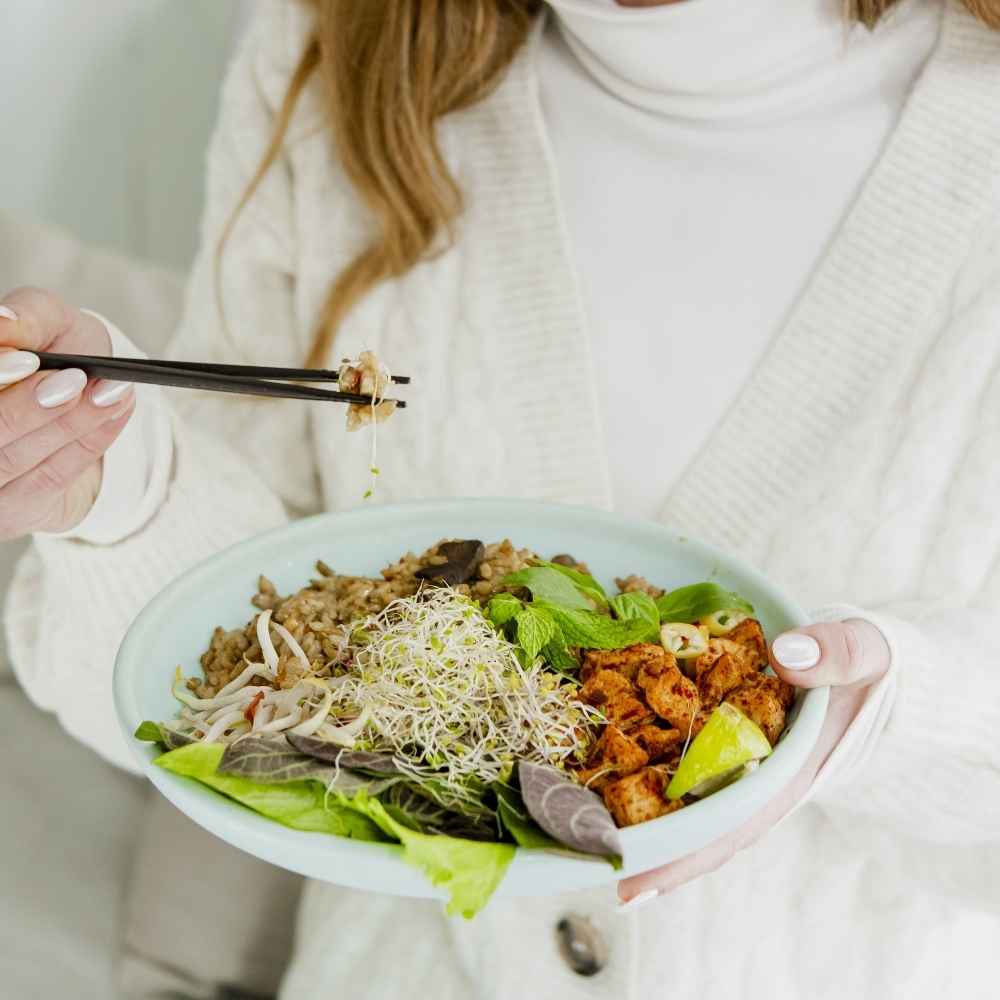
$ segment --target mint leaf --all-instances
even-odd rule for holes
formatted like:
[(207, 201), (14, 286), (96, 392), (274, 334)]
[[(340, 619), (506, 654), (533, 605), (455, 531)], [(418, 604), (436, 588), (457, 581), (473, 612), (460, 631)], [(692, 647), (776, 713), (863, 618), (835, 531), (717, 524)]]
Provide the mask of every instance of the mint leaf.
[(579, 663), (570, 651), (560, 629), (556, 627), (554, 637), (542, 648), (542, 655), (544, 659), (553, 669), (566, 673), (575, 673), (579, 668)]
[(529, 661), (533, 661), (539, 654), (544, 646), (552, 640), (556, 632), (556, 626), (551, 616), (529, 604), (515, 616), (517, 641), (528, 657)]
[(656, 603), (662, 622), (684, 622), (691, 623), (721, 610), (738, 610), (747, 614), (754, 614), (753, 606), (737, 594), (711, 582), (704, 582), (683, 587), (670, 592), (659, 598)]
[(553, 618), (566, 645), (590, 649), (620, 649), (643, 641), (649, 632), (649, 623), (643, 620), (619, 621), (590, 610), (570, 609), (542, 602), (538, 607), (546, 612)]
[(637, 591), (618, 595), (610, 599), (610, 605), (617, 619), (621, 621), (642, 621), (647, 623), (649, 627), (647, 637), (648, 641), (655, 641), (659, 637), (660, 615), (655, 600), (645, 592)]
[(161, 729), (158, 723), (147, 720), (141, 723), (134, 733), (134, 738), (141, 741), (147, 742), (158, 743), (162, 741)]
[(591, 576), (571, 567), (545, 561), (540, 561), (539, 565), (556, 571), (564, 575), (574, 583), (578, 590), (594, 600), (601, 609), (607, 607), (609, 601), (602, 586)]
[(489, 601), (485, 611), (486, 616), (497, 628), (501, 628), (514, 618), (523, 607), (523, 603), (513, 594), (501, 593), (496, 595)]
[(566, 575), (548, 566), (532, 566), (506, 576), (501, 581), (501, 585), (507, 587), (523, 587), (531, 591), (534, 601), (545, 601), (555, 605), (570, 608), (590, 609), (591, 606), (587, 599)]

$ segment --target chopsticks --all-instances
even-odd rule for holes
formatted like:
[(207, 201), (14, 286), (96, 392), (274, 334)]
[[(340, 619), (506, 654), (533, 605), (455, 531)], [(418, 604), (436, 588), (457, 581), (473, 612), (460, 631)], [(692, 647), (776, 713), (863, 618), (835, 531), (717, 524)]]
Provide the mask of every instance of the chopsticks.
[[(43, 352), (36, 352), (42, 370), (79, 368), (89, 376), (165, 386), (271, 397), (342, 402), (363, 405), (372, 405), (372, 396), (291, 384), (278, 380), (336, 382), (339, 376), (336, 371), (243, 365), (209, 364), (143, 359), (131, 359)], [(407, 385), (411, 380), (405, 376), (392, 376), (392, 382)], [(407, 406), (404, 400), (394, 400), (398, 409)]]

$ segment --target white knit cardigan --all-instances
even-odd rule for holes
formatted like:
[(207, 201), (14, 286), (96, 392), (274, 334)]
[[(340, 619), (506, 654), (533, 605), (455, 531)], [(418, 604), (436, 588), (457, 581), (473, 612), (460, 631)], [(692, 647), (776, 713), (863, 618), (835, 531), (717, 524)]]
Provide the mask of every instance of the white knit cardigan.
[[(941, 38), (892, 138), (782, 332), (663, 508), (664, 521), (748, 557), (809, 607), (849, 601), (873, 615), (894, 643), (901, 693), (875, 755), (849, 785), (832, 788), (718, 873), (626, 918), (612, 915), (609, 894), (494, 904), (471, 925), (447, 921), (435, 905), (314, 886), (307, 893), (287, 996), (316, 995), (319, 987), (349, 987), (352, 997), (931, 996), (973, 986), (960, 978), (993, 952), (976, 946), (1000, 927), (1000, 664), (1000, 240), (1000, 40), (950, 0)], [(536, 90), (535, 35), (491, 98), (441, 123), (441, 143), (469, 204), (454, 247), (368, 295), (339, 334), (338, 353), (370, 347), (415, 378), (415, 405), (380, 434), (381, 497), (388, 501), (443, 495), (510, 495), (608, 505), (608, 473), (585, 325)], [(174, 470), (167, 500), (142, 529), (111, 547), (40, 536), (20, 566), (5, 617), (14, 664), (29, 694), (76, 736), (121, 766), (132, 766), (113, 715), (110, 679), (115, 650), (134, 613), (162, 584), (210, 552), (301, 513), (359, 504), (368, 461), (365, 441), (344, 438), (339, 412), (292, 402), (263, 403), (205, 396), (178, 399), (174, 421)], [(299, 362), (327, 283), (365, 243), (370, 226), (333, 155), (313, 89), (302, 100), (285, 153), (244, 212), (226, 253), (222, 275), (229, 334), (223, 332), (212, 291), (212, 256), (222, 226), (258, 161), (309, 24), (307, 12), (292, 3), (267, 3), (231, 69), (208, 167), (208, 210), (175, 355), (275, 364)], [(609, 966), (592, 980), (573, 975), (556, 956), (553, 924), (568, 909), (587, 914), (611, 944)]]

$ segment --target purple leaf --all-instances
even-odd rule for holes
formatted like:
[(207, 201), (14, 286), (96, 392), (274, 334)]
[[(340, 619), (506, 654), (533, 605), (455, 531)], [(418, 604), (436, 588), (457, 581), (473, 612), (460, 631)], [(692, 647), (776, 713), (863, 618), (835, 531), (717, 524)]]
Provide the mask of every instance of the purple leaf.
[(289, 744), (296, 750), (318, 760), (337, 764), (341, 767), (385, 774), (398, 773), (392, 754), (366, 751), (356, 751), (345, 748), (331, 741), (287, 732), (286, 737)]
[(594, 792), (575, 782), (561, 771), (548, 766), (522, 761), (517, 765), (521, 792), (525, 805), (535, 822), (553, 838), (569, 847), (588, 854), (621, 856), (622, 849), (618, 830), (602, 799)]

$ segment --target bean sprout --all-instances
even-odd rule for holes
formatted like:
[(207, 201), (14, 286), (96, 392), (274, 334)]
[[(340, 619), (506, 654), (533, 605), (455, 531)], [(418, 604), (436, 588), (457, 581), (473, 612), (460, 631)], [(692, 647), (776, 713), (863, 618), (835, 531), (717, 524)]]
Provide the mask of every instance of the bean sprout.
[(271, 675), (276, 677), (279, 669), (279, 660), (277, 652), (270, 637), (269, 627), (272, 611), (268, 609), (259, 615), (256, 622), (256, 633), (267, 668)]
[(368, 637), (355, 654), (355, 667), (334, 694), (337, 702), (360, 712), (365, 705), (371, 710), (371, 737), (357, 742), (359, 748), (393, 752), (398, 769), (415, 777), (438, 775), (454, 790), (474, 780), (489, 783), (507, 778), (515, 762), (522, 759), (558, 765), (576, 752), (587, 723), (600, 719), (599, 713), (575, 699), (576, 687), (545, 668), (541, 659), (523, 667), (512, 645), (493, 628), (473, 601), (449, 588), (397, 599), (382, 612), (358, 623), (356, 631)]
[(285, 642), (291, 652), (298, 660), (307, 674), (311, 673), (312, 669), (311, 663), (299, 644), (292, 634), (282, 625), (276, 622), (271, 622), (270, 627), (274, 629)]
[[(394, 767), (440, 806), (476, 817), (482, 786), (507, 779), (519, 759), (563, 766), (602, 718), (597, 710), (578, 701), (576, 684), (547, 669), (541, 657), (526, 665), (519, 660), (515, 647), (494, 629), (474, 600), (446, 587), (395, 600), (379, 613), (355, 623), (351, 633), (352, 664), (331, 678), (316, 678), (299, 642), (265, 610), (258, 616), (255, 627), (265, 664), (250, 663), (213, 698), (198, 698), (186, 689), (179, 670), (172, 690), (182, 704), (177, 732), (198, 741), (230, 743), (251, 732), (264, 735), (288, 732), (320, 738), (343, 747), (393, 754)], [(288, 687), (277, 687), (278, 653), (270, 638), (271, 627), (310, 674)], [(272, 685), (249, 685), (254, 674), (272, 677)]]

